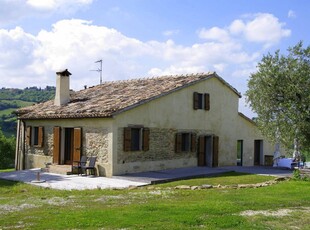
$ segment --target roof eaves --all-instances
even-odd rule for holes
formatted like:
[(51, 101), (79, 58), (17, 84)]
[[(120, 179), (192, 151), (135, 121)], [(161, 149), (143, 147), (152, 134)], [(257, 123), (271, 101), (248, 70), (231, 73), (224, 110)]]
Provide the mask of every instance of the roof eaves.
[(219, 80), (225, 85), (229, 88), (235, 93), (237, 94), (240, 99), (242, 96), (240, 92), (237, 92), (239, 91), (227, 82), (215, 72), (213, 73), (214, 77), (215, 77)]
[(237, 112), (239, 113), (237, 114), (249, 122), (255, 125), (257, 125), (256, 122), (251, 119), (242, 113), (241, 112)]

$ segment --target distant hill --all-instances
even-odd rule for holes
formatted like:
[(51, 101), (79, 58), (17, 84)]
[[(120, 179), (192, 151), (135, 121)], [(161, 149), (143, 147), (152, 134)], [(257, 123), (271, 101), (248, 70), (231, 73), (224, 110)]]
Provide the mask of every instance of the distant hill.
[(28, 87), (24, 89), (8, 88), (4, 88), (0, 89), (0, 126), (4, 134), (8, 136), (16, 135), (16, 116), (12, 112), (19, 108), (28, 106), (37, 103), (46, 101), (54, 98), (56, 88), (52, 86), (47, 86), (43, 89), (36, 87)]

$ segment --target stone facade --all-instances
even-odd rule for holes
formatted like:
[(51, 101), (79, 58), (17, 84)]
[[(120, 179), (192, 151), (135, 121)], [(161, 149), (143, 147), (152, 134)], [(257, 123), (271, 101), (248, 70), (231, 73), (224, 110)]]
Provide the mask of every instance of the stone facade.
[(108, 163), (108, 136), (109, 132), (108, 129), (102, 128), (90, 128), (88, 127), (83, 129), (82, 135), (83, 135), (82, 155), (85, 155), (89, 157), (92, 156), (97, 156), (97, 161), (101, 163)]
[[(82, 129), (82, 148), (81, 155), (85, 155), (89, 157), (92, 156), (97, 156), (97, 162), (100, 164), (108, 164), (108, 138), (109, 132), (107, 128), (86, 127)], [(44, 167), (44, 163), (52, 163), (53, 159), (53, 150), (54, 146), (53, 139), (54, 138), (53, 131), (54, 126), (50, 126), (46, 125), (43, 130), (44, 130), (43, 146), (39, 147), (31, 145), (25, 145), (26, 168), (31, 168)]]

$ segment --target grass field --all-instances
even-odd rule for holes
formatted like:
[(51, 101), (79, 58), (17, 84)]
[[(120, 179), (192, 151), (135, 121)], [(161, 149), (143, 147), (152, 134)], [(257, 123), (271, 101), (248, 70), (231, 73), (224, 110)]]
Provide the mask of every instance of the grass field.
[(203, 183), (218, 184), (255, 183), (270, 180), (270, 177), (232, 173), (212, 178), (205, 178), (174, 182), (152, 187), (144, 187), (131, 190), (103, 190), (67, 191), (51, 190), (15, 182), (0, 180), (0, 229), (310, 229), (310, 183), (305, 181), (284, 181), (271, 186), (258, 188), (231, 189), (184, 190), (170, 189), (174, 186), (184, 184), (199, 185)]

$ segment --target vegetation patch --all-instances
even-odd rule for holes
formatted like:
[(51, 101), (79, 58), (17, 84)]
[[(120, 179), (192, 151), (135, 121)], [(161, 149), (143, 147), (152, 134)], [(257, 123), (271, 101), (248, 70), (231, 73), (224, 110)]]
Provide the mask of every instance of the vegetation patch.
[[(94, 190), (74, 191), (53, 190), (16, 182), (0, 180), (0, 201), (1, 213), (6, 213), (0, 215), (0, 229), (13, 229), (17, 228), (28, 229), (294, 229), (297, 225), (299, 229), (307, 229), (310, 218), (310, 189), (309, 182), (297, 180), (281, 181), (274, 185), (255, 189), (231, 189), (227, 188), (219, 189), (187, 190), (172, 189), (168, 187), (141, 187), (133, 189), (117, 190)], [(231, 175), (215, 177), (216, 184), (236, 184), (236, 176)], [(260, 176), (252, 175), (252, 182), (261, 181)], [(239, 183), (246, 184), (248, 179), (243, 180), (238, 179)], [(179, 181), (179, 184), (186, 184), (186, 181)], [(270, 180), (266, 176), (265, 181)]]

